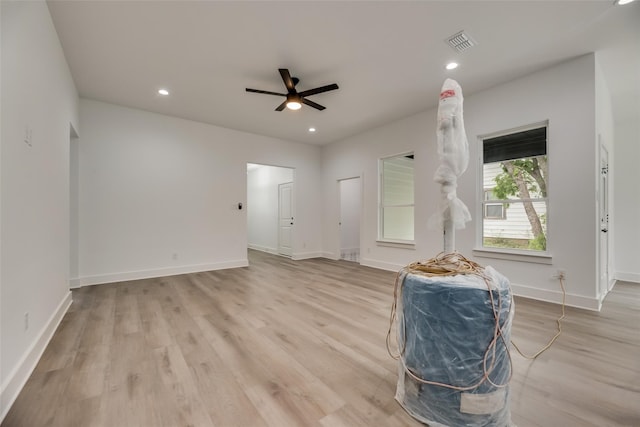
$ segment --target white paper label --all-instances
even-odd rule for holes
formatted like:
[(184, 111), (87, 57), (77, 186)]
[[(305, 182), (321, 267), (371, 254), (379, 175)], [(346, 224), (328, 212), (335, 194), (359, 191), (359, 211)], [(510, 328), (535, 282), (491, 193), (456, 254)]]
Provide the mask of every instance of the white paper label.
[(483, 394), (462, 393), (461, 396), (460, 412), (470, 414), (490, 414), (498, 411), (504, 407), (505, 403), (506, 389), (501, 389), (494, 392)]

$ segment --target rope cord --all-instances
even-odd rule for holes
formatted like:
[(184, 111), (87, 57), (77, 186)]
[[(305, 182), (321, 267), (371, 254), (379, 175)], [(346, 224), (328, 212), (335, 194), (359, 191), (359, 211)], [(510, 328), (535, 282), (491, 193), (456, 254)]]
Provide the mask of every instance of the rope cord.
[(562, 303), (561, 316), (556, 320), (557, 326), (557, 332), (550, 340), (546, 345), (533, 355), (528, 355), (523, 353), (513, 340), (510, 341), (519, 354), (525, 358), (530, 360), (534, 360), (540, 355), (551, 347), (552, 345), (561, 334), (562, 331), (561, 322), (565, 317), (565, 308), (566, 292), (564, 284), (564, 280), (562, 276), (558, 277), (560, 285), (562, 292)]
[[(404, 370), (411, 378), (420, 383), (439, 386), (459, 391), (473, 390), (486, 381), (496, 388), (506, 387), (510, 381), (513, 374), (511, 353), (503, 334), (504, 324), (500, 324), (499, 314), (502, 308), (502, 299), (498, 291), (498, 304), (497, 311), (490, 285), (491, 279), (484, 272), (484, 267), (466, 258), (460, 254), (455, 252), (446, 254), (442, 253), (428, 260), (411, 263), (397, 273), (394, 285), (394, 299), (392, 304), (389, 327), (386, 338), (387, 351), (392, 358), (401, 361)], [(419, 274), (430, 277), (451, 276), (460, 274), (477, 276), (483, 279), (487, 286), (495, 323), (493, 338), (486, 349), (483, 359), (483, 374), (480, 380), (472, 385), (463, 387), (424, 379), (413, 373), (406, 365), (403, 358), (406, 347), (406, 330), (402, 324), (402, 346), (400, 342), (400, 334), (396, 335), (397, 353), (393, 353), (391, 349), (391, 332), (397, 317), (398, 303), (401, 296), (404, 277), (408, 273)], [(509, 359), (509, 375), (507, 381), (503, 384), (496, 384), (491, 380), (490, 375), (494, 367), (496, 348), (499, 339), (504, 346)], [(521, 356), (533, 360), (550, 348), (562, 332), (561, 322), (565, 316), (565, 308), (566, 292), (562, 275), (559, 280), (562, 291), (562, 314), (556, 321), (557, 325), (557, 332), (545, 346), (533, 355), (524, 354), (512, 339), (511, 343)], [(509, 315), (513, 306), (513, 302), (511, 299), (509, 309)], [(492, 362), (487, 366), (489, 358)]]
[[(513, 374), (511, 356), (508, 344), (504, 337), (503, 330), (504, 324), (500, 324), (500, 312), (502, 308), (502, 300), (499, 291), (497, 305), (491, 290), (491, 278), (485, 274), (483, 267), (458, 253), (442, 253), (426, 261), (411, 263), (397, 274), (394, 286), (394, 299), (391, 310), (390, 322), (386, 340), (388, 352), (393, 359), (400, 359), (405, 372), (416, 381), (423, 384), (434, 385), (459, 391), (466, 391), (475, 389), (486, 381), (496, 388), (502, 388), (507, 386)], [(418, 376), (407, 367), (402, 358), (406, 348), (406, 331), (403, 324), (401, 335), (403, 335), (402, 344), (400, 342), (400, 333), (396, 337), (398, 353), (394, 354), (391, 349), (391, 332), (397, 316), (398, 302), (401, 296), (403, 279), (407, 273), (419, 274), (431, 277), (451, 276), (461, 274), (478, 276), (483, 279), (487, 287), (495, 323), (493, 337), (484, 353), (483, 362), (483, 375), (476, 383), (468, 386), (460, 386), (427, 380)], [(507, 381), (503, 384), (496, 384), (489, 378), (494, 368), (498, 341), (502, 342), (509, 359), (509, 375)], [(512, 306), (510, 301), (509, 312)], [(506, 316), (505, 322), (510, 317)]]

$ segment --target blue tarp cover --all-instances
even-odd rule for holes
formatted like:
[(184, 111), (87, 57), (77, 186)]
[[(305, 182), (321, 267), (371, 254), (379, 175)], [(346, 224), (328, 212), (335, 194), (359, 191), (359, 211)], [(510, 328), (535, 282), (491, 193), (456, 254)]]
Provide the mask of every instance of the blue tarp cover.
[[(508, 279), (490, 267), (485, 267), (485, 275), (490, 278), (491, 296), (485, 279), (474, 275), (437, 276), (433, 277), (409, 273), (403, 275), (399, 309), (398, 334), (400, 347), (406, 347), (400, 361), (400, 365), (396, 399), (411, 416), (430, 426), (467, 427), (506, 427), (511, 426), (508, 383), (511, 367), (507, 348), (509, 344), (513, 312), (511, 292)], [(482, 382), (477, 387), (464, 391), (419, 382), (407, 374), (406, 369), (421, 379), (464, 388)], [(494, 308), (499, 317), (502, 337), (497, 339), (495, 346), (491, 348), (496, 326)], [(482, 381), (485, 370), (482, 363), (489, 348), (487, 363), (490, 381)]]

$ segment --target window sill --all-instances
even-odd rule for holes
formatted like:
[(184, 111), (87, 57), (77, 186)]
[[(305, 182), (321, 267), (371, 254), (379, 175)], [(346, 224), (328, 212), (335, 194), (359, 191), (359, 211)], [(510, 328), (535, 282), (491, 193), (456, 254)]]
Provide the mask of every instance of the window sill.
[(415, 250), (415, 243), (411, 241), (402, 241), (382, 240), (377, 240), (376, 242), (377, 246), (391, 247), (395, 248), (408, 249)]
[(473, 249), (473, 255), (478, 257), (499, 259), (542, 264), (552, 264), (552, 256), (547, 253), (535, 253), (528, 251), (522, 251), (503, 249), (475, 248), (477, 249)]

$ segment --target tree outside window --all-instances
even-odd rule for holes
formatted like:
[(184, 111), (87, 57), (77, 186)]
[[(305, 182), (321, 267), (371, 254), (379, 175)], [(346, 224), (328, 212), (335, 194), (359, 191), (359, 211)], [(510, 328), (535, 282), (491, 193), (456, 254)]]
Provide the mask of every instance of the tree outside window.
[[(548, 205), (547, 193), (548, 187), (548, 161), (546, 149), (546, 127), (538, 128), (483, 140), (483, 179), (485, 192), (483, 225), (483, 246), (510, 249), (522, 249), (540, 251), (547, 251), (547, 237), (546, 216)], [(503, 210), (503, 217), (499, 218), (495, 215), (486, 215), (490, 213), (497, 214), (499, 204)]]

